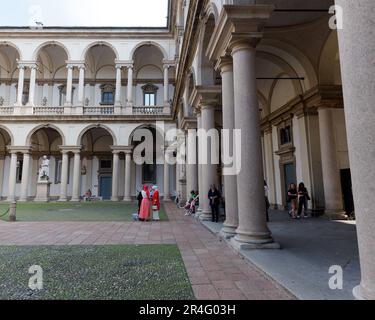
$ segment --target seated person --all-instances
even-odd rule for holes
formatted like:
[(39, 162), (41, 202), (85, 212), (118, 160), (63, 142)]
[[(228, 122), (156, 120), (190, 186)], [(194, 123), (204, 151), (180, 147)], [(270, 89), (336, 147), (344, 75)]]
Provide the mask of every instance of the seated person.
[(90, 189), (87, 191), (86, 192), (84, 196), (84, 200), (87, 201), (91, 201), (92, 199), (92, 193)]

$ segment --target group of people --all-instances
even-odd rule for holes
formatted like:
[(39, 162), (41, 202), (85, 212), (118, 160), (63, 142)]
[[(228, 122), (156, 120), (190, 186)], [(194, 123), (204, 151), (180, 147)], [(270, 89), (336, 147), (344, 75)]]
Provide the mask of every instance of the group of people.
[(292, 183), (289, 187), (288, 194), (288, 201), (291, 205), (291, 210), (289, 213), (292, 219), (300, 219), (302, 216), (302, 211), (304, 215), (304, 219), (308, 217), (307, 213), (308, 207), (308, 201), (310, 201), (311, 200), (307, 189), (304, 184), (305, 183), (300, 183), (298, 187), (298, 189), (296, 184)]
[(137, 198), (138, 202), (138, 219), (141, 221), (160, 221), (160, 217), (159, 213), (160, 209), (160, 200), (158, 188), (157, 186), (153, 186), (149, 187), (150, 186), (145, 185), (142, 191), (140, 191)]

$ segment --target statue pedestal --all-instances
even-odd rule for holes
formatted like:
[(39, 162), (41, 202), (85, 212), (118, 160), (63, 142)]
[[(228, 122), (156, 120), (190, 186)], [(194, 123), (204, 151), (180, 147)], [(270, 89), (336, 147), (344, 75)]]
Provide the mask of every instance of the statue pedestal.
[(34, 201), (37, 202), (49, 202), (50, 200), (50, 187), (51, 183), (48, 181), (42, 181), (37, 183), (37, 192), (36, 197)]

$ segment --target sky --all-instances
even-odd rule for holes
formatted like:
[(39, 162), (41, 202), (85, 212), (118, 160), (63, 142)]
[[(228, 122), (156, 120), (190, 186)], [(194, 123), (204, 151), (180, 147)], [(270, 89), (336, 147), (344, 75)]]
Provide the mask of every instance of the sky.
[(164, 27), (167, 25), (168, 5), (168, 0), (0, 0), (0, 26), (36, 26), (35, 21), (42, 22), (45, 27), (51, 26), (88, 27)]

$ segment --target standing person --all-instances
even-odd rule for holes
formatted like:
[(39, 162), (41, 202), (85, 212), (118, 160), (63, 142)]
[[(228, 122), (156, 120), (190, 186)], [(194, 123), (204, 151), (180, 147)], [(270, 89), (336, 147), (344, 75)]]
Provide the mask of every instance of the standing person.
[(215, 185), (212, 185), (209, 191), (208, 196), (208, 197), (210, 201), (210, 205), (212, 213), (212, 222), (214, 222), (218, 223), (219, 221), (219, 208), (221, 196), (220, 192), (218, 190)]
[(301, 218), (302, 212), (303, 209), (304, 213), (304, 218), (308, 218), (307, 212), (308, 208), (308, 202), (310, 199), (307, 188), (305, 187), (304, 183), (300, 183), (298, 189), (298, 218)]
[(153, 220), (156, 221), (160, 221), (160, 217), (159, 213), (160, 209), (160, 203), (158, 187), (156, 186), (154, 186), (153, 189), (152, 203), (153, 215)]
[(268, 196), (269, 190), (268, 186), (265, 180), (264, 183), (265, 198), (266, 208), (266, 218), (268, 223), (270, 221), (269, 216), (270, 203), (269, 200)]
[(297, 219), (298, 195), (296, 184), (292, 183), (289, 188), (288, 193), (288, 200), (291, 204), (291, 209), (292, 219)]
[(138, 216), (140, 213), (140, 211), (143, 198), (142, 193), (142, 191), (139, 191), (137, 198), (138, 204)]
[(142, 200), (141, 204), (140, 211), (139, 219), (142, 221), (147, 221), (150, 217), (150, 195), (148, 187), (145, 185), (141, 193), (142, 193)]

